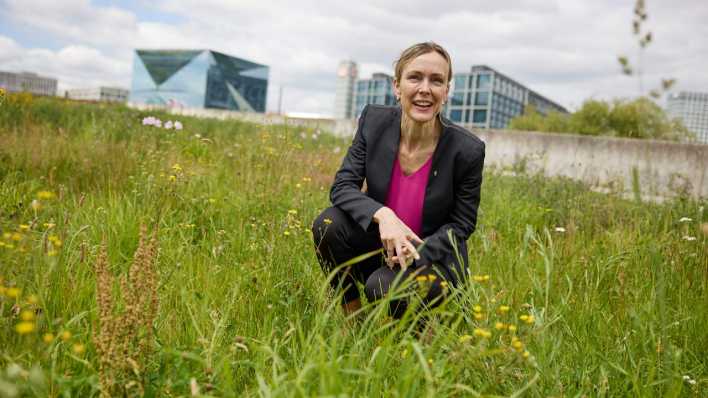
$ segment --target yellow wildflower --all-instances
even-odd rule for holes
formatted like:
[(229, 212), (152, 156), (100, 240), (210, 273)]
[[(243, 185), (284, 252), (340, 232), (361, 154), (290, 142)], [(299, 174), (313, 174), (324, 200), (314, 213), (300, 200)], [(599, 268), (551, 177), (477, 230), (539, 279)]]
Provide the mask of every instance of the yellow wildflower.
[(299, 183), (298, 183), (294, 186), (299, 189), (300, 188), (303, 186)]
[(52, 333), (45, 333), (42, 338), (45, 343), (48, 344), (52, 343), (53, 342), (55, 337), (54, 336)]
[(426, 276), (424, 276), (420, 275), (416, 277), (416, 281), (420, 283), (422, 282), (426, 282), (427, 280)]
[(459, 338), (459, 342), (462, 343), (464, 343), (472, 339), (472, 336), (465, 334)]
[(39, 199), (46, 200), (52, 199), (56, 196), (55, 195), (53, 192), (49, 191), (39, 191), (37, 194), (37, 198)]
[(34, 331), (35, 329), (35, 324), (32, 322), (23, 321), (23, 322), (18, 323), (15, 327), (17, 333), (22, 335), (30, 333)]
[(70, 331), (65, 330), (60, 334), (60, 338), (64, 341), (66, 342), (67, 341), (71, 338), (72, 335)]
[(500, 330), (502, 330), (506, 328), (506, 325), (504, 323), (500, 322), (496, 322), (495, 325), (495, 329)]
[(4, 232), (3, 234), (3, 238), (9, 240), (11, 238), (12, 234), (9, 232)]
[(523, 344), (521, 341), (517, 340), (512, 342), (512, 346), (515, 350), (520, 351), (523, 349)]
[(52, 257), (57, 255), (59, 253), (55, 250), (49, 250), (47, 253), (48, 256)]
[(518, 328), (514, 325), (510, 325), (509, 324), (508, 329), (511, 332), (515, 332), (517, 329)]
[(527, 322), (529, 317), (529, 316), (524, 314), (524, 315), (519, 316), (519, 319), (522, 321)]
[(27, 297), (27, 303), (33, 305), (38, 303), (39, 301), (36, 295), (33, 294)]
[(476, 320), (482, 320), (484, 317), (485, 316), (481, 313), (477, 312), (476, 311), (473, 315)]
[(530, 356), (530, 353), (528, 351), (524, 351), (522, 355), (523, 358), (526, 359)]
[(404, 349), (401, 353), (401, 358), (406, 358), (408, 354), (408, 350), (406, 349)]
[(44, 223), (43, 225), (45, 228), (50, 229), (54, 227), (55, 227), (56, 224), (54, 223)]
[(73, 345), (72, 349), (75, 354), (80, 355), (84, 353), (85, 351), (85, 347), (84, 345), (80, 343), (77, 343)]
[(20, 314), (20, 319), (23, 321), (33, 321), (35, 318), (35, 314), (33, 311), (27, 310), (23, 310)]
[(5, 293), (8, 298), (15, 298), (19, 297), (21, 293), (21, 289), (20, 289), (16, 287), (10, 287), (9, 289), (8, 287)]
[(179, 172), (183, 170), (182, 169), (180, 165), (176, 163), (177, 164), (175, 164), (171, 167), (175, 172)]
[(287, 236), (291, 235), (290, 234), (290, 232), (286, 230), (285, 232), (284, 230), (284, 235)]
[(31, 206), (33, 210), (37, 211), (41, 209), (41, 204), (38, 200), (34, 199), (31, 203)]
[(491, 332), (487, 331), (486, 329), (480, 328), (475, 328), (473, 332), (474, 335), (478, 337), (487, 338), (491, 337), (492, 336)]
[(442, 281), (440, 284), (440, 286), (444, 289), (448, 288), (448, 282), (446, 281)]
[(473, 278), (473, 280), (480, 283), (489, 281), (490, 278), (489, 275), (474, 275)]
[(11, 235), (11, 239), (15, 241), (19, 241), (22, 240), (23, 236), (22, 234), (16, 232)]
[(20, 230), (25, 231), (29, 230), (29, 225), (25, 224), (20, 224), (19, 227)]
[(482, 307), (480, 305), (476, 305), (473, 307), (473, 311), (476, 312), (480, 312), (482, 311)]
[(506, 305), (501, 305), (498, 310), (499, 310), (499, 312), (503, 314), (508, 312), (510, 309), (510, 307)]
[(429, 275), (428, 276), (429, 281), (433, 282), (434, 281), (438, 278), (437, 277), (436, 275), (431, 275), (433, 274)]
[(170, 175), (169, 177), (169, 181), (172, 182), (176, 182), (177, 177), (174, 175)]
[(525, 322), (528, 324), (533, 324), (535, 319), (536, 318), (532, 315), (528, 315), (530, 316), (527, 316)]

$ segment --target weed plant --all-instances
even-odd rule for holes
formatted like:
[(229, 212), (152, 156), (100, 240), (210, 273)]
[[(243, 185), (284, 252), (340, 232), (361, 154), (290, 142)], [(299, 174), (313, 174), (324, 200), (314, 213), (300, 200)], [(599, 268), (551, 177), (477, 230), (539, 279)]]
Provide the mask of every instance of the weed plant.
[[(181, 117), (181, 131), (142, 124), (143, 118), (175, 119), (168, 114), (140, 112), (123, 107), (8, 95), (0, 112), (0, 396), (97, 396), (101, 394), (160, 396), (429, 396), (708, 396), (708, 222), (703, 203), (679, 197), (661, 204), (643, 203), (593, 192), (580, 183), (531, 175), (510, 176), (489, 167), (485, 172), (478, 226), (469, 243), (471, 275), (462, 289), (449, 289), (447, 303), (424, 315), (427, 330), (420, 334), (421, 316), (410, 312), (401, 322), (388, 318), (385, 306), (366, 305), (358, 320), (343, 317), (315, 258), (310, 229), (313, 218), (328, 205), (328, 189), (349, 141), (303, 128)], [(102, 338), (113, 330), (121, 339), (125, 356), (110, 350)], [(140, 278), (134, 264), (141, 258), (155, 268)], [(414, 280), (413, 288), (398, 293), (414, 295), (430, 281)], [(155, 242), (140, 232), (141, 224), (156, 227)], [(125, 333), (116, 318), (137, 329)]]

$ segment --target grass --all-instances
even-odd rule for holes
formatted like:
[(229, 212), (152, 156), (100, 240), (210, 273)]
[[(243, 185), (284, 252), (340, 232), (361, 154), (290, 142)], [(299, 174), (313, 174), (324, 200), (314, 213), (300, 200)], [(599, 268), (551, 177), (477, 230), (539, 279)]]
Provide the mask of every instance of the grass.
[[(170, 119), (166, 114), (140, 112), (121, 107), (12, 96), (0, 106), (0, 274), (0, 396), (99, 396), (99, 355), (91, 337), (99, 322), (94, 264), (105, 239), (109, 271), (118, 279), (127, 274), (138, 244), (141, 225), (158, 229), (158, 311), (153, 325), (152, 353), (123, 374), (123, 393), (166, 396), (708, 396), (708, 264), (706, 203), (680, 199), (656, 205), (593, 192), (577, 182), (526, 175), (512, 176), (487, 168), (478, 226), (469, 243), (471, 270), (476, 280), (450, 293), (450, 301), (428, 315), (435, 332), (429, 339), (418, 338), (416, 315), (394, 323), (380, 306), (366, 305), (360, 324), (342, 317), (315, 258), (309, 230), (311, 221), (328, 203), (328, 188), (349, 142), (329, 135), (283, 126), (261, 126), (239, 122), (181, 118), (184, 130), (167, 130), (140, 124), (147, 115)], [(118, 281), (110, 287), (117, 298), (121, 289)]]

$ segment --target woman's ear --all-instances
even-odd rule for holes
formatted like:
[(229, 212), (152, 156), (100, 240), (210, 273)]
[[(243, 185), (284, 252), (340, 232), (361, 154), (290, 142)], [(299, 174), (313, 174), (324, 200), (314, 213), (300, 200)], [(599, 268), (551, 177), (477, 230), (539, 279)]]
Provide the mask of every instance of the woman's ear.
[(399, 100), (400, 102), (400, 97), (401, 97), (399, 81), (395, 78), (393, 80), (393, 86), (394, 96), (398, 102)]

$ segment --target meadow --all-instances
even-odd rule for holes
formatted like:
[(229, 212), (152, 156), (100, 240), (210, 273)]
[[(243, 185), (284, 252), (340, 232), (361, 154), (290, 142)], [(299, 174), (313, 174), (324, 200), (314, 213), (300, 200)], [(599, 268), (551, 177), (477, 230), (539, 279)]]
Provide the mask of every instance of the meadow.
[[(367, 304), (358, 319), (344, 318), (315, 258), (310, 228), (312, 219), (329, 204), (327, 191), (350, 141), (303, 128), (178, 117), (156, 112), (142, 112), (116, 105), (84, 104), (18, 95), (5, 97), (0, 110), (0, 396), (160, 396), (365, 397), (570, 396), (708, 396), (708, 203), (677, 197), (658, 204), (624, 199), (618, 195), (596, 193), (577, 182), (485, 169), (478, 225), (469, 242), (471, 274), (467, 285), (449, 291), (447, 303), (424, 315), (429, 333), (419, 334), (420, 317), (410, 314), (399, 322), (387, 317), (385, 306)], [(425, 287), (425, 281), (414, 281), (412, 294)]]

